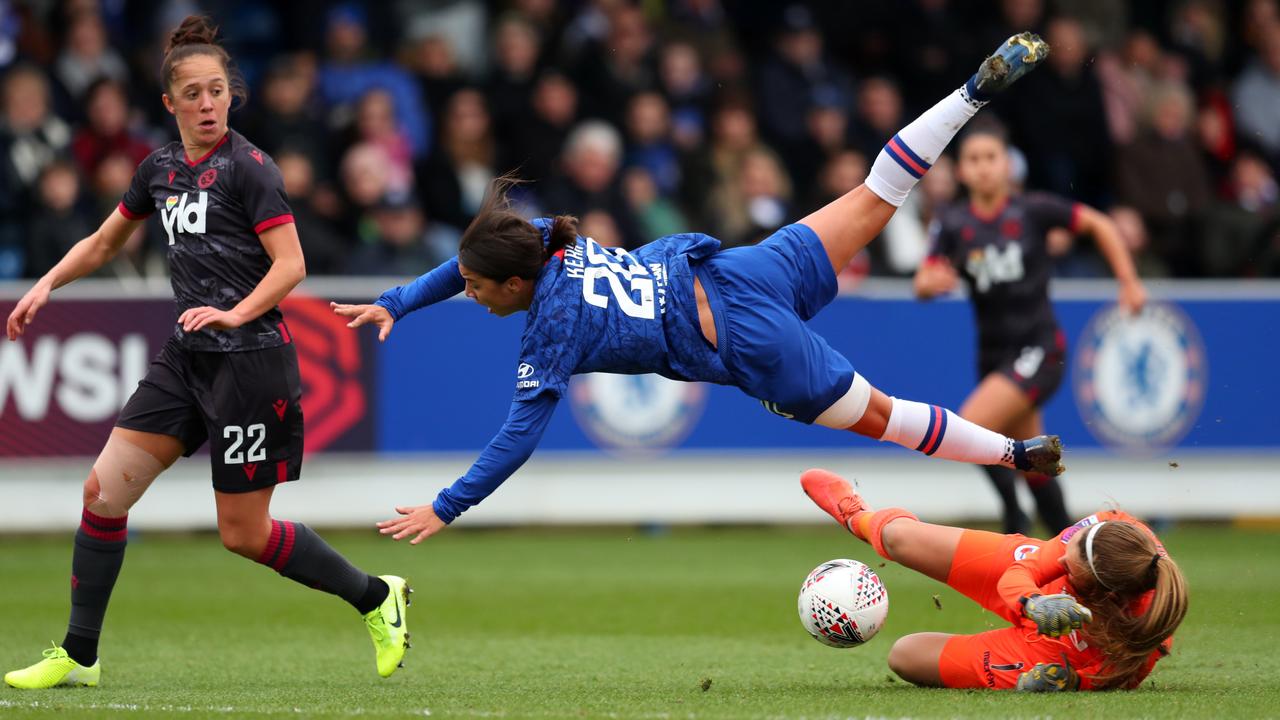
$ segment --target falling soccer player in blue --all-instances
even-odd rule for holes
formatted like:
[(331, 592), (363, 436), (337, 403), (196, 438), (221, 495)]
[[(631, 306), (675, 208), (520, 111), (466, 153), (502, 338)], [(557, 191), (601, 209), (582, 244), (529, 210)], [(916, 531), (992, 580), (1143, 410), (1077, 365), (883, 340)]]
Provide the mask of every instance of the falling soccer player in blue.
[(942, 408), (887, 396), (854, 371), (852, 364), (804, 324), (836, 296), (836, 274), (876, 236), (957, 132), (994, 96), (1043, 61), (1050, 49), (1039, 37), (1026, 32), (1006, 40), (969, 81), (895, 135), (878, 156), (864, 184), (755, 246), (721, 250), (718, 239), (694, 232), (660, 238), (630, 253), (578, 236), (575, 217), (525, 220), (510, 208), (506, 195), (514, 181), (500, 177), (461, 241), (458, 256), (406, 285), (387, 290), (373, 305), (331, 304), (336, 314), (351, 318), (348, 326), (377, 325), (381, 341), (404, 315), (462, 292), (501, 317), (527, 310), (514, 397), (507, 421), (466, 474), (426, 505), (396, 507), (399, 517), (378, 523), (382, 533), (421, 542), (489, 495), (531, 456), (572, 374), (596, 372), (631, 374), (656, 373), (669, 378), (737, 386), (783, 418), (845, 430), (951, 460), (1058, 475), (1062, 470), (1060, 440), (1051, 435), (1020, 442), (975, 425)]

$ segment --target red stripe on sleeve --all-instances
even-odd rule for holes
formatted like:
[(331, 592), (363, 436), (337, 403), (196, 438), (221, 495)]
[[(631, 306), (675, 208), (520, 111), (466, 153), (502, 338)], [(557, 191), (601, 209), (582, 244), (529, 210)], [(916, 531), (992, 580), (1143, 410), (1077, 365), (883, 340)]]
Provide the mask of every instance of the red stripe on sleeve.
[(117, 208), (120, 213), (129, 220), (134, 221), (142, 220), (150, 216), (151, 212), (143, 214), (138, 214), (133, 212), (126, 207), (123, 202), (120, 202)]
[(288, 477), (288, 462), (283, 460), (277, 462), (277, 483), (282, 483), (287, 481)]
[(260, 234), (266, 230), (284, 224), (290, 224), (295, 222), (293, 214), (284, 214), (263, 221), (257, 224), (254, 229), (256, 233)]

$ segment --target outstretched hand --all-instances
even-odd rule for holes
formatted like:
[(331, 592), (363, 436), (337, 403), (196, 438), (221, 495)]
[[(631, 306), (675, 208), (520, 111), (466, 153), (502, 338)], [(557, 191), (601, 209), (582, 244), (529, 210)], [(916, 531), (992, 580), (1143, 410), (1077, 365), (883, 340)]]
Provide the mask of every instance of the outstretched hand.
[(397, 541), (409, 536), (414, 536), (410, 544), (415, 545), (445, 528), (446, 524), (438, 518), (431, 504), (417, 506), (402, 506), (394, 508), (401, 517), (383, 521), (376, 524), (381, 534), (386, 535), (391, 534), (393, 539)]
[(6, 325), (6, 333), (9, 340), (14, 341), (24, 333), (26, 326), (33, 322), (37, 313), (44, 305), (48, 303), (51, 290), (44, 282), (39, 282), (28, 291), (21, 299), (8, 317)]
[(1139, 280), (1135, 279), (1120, 283), (1118, 299), (1119, 305), (1130, 314), (1138, 314), (1143, 308), (1147, 300), (1147, 294), (1144, 286)]
[(341, 316), (353, 319), (346, 326), (350, 328), (356, 328), (369, 323), (373, 324), (379, 329), (378, 338), (380, 342), (385, 340), (391, 331), (395, 321), (387, 309), (379, 305), (354, 305), (331, 302), (330, 306), (334, 313)]

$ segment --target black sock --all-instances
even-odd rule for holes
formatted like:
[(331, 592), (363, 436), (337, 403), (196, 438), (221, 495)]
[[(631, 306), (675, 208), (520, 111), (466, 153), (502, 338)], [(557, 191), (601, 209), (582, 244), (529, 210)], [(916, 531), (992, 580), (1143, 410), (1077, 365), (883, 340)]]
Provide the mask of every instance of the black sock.
[(378, 580), (356, 568), (308, 527), (303, 524), (273, 519), (270, 537), (262, 555), (258, 558), (258, 562), (276, 569), (281, 575), (312, 588), (339, 596), (358, 609), (365, 604), (371, 579)]
[(1030, 520), (1022, 510), (1019, 503), (1017, 493), (1018, 474), (1015, 470), (1002, 466), (982, 466), (1002, 502), (1002, 532), (1009, 534), (1017, 533), (1026, 534), (1030, 528)]
[(354, 604), (356, 609), (363, 616), (380, 606), (388, 596), (390, 589), (386, 582), (378, 577), (370, 575), (366, 590), (359, 602)]
[(1026, 478), (1028, 486), (1035, 500), (1038, 513), (1050, 532), (1050, 536), (1056, 536), (1073, 523), (1065, 507), (1064, 495), (1058, 478), (1040, 474), (1027, 474)]
[(97, 645), (110, 596), (123, 562), (127, 536), (127, 517), (115, 518), (101, 518), (86, 508), (82, 513), (82, 520), (75, 536), (72, 564), (71, 590), (71, 609), (67, 632), (63, 645), (69, 656), (81, 665), (92, 666), (97, 659)]

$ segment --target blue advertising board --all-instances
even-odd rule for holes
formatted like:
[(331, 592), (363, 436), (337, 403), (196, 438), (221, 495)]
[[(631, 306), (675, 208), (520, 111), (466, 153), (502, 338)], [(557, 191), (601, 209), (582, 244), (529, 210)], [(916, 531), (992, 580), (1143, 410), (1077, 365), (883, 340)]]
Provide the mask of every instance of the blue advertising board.
[[(1067, 379), (1044, 409), (1045, 426), (1074, 448), (1101, 448), (1142, 453), (1169, 447), (1205, 449), (1280, 449), (1280, 374), (1275, 371), (1280, 352), (1280, 298), (1214, 298), (1200, 294), (1156, 302), (1138, 318), (1125, 316), (1101, 299), (1065, 299), (1054, 304), (1068, 341)], [(523, 314), (497, 320), (472, 302), (447, 302), (405, 318), (376, 352), (376, 449), (393, 452), (478, 451), (503, 423), (514, 387)], [(577, 376), (541, 443), (542, 450), (612, 450), (649, 453), (688, 450), (765, 450), (886, 447), (848, 433), (781, 420), (735, 388), (676, 383), (656, 377)], [(977, 382), (975, 334), (970, 308), (961, 298), (933, 302), (841, 296), (810, 323), (874, 385), (888, 394), (958, 408)]]

